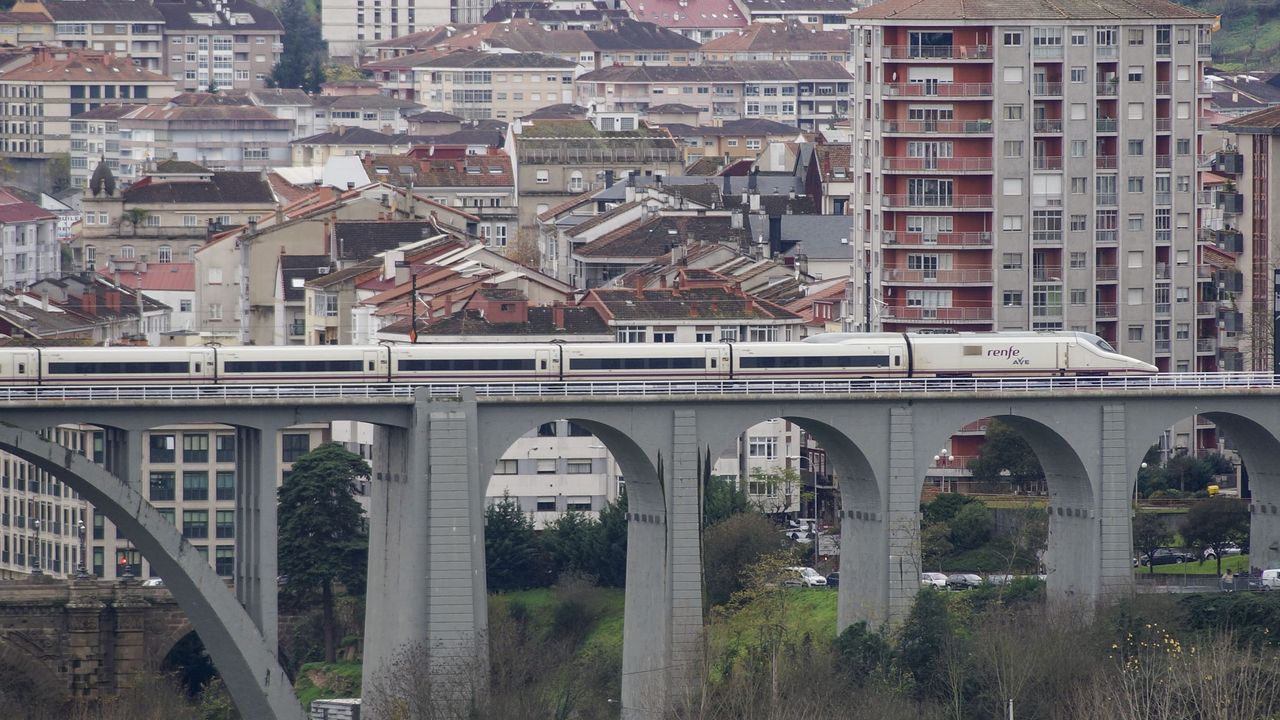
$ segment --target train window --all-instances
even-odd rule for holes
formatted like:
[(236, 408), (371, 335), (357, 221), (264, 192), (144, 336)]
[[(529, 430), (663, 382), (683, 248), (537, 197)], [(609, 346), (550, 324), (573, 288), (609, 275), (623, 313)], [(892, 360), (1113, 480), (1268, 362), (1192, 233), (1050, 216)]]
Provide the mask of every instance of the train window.
[(569, 365), (571, 370), (674, 370), (705, 369), (705, 358), (697, 357), (660, 357), (658, 358), (571, 358)]
[(889, 356), (866, 356), (747, 356), (740, 359), (740, 367), (744, 369), (758, 369), (779, 368), (788, 369), (868, 367), (889, 367)]
[(17, 367), (17, 371), (20, 375), (26, 373), (26, 367), (25, 363), (19, 363)]
[(530, 371), (535, 369), (534, 361), (529, 359), (508, 358), (496, 359), (463, 359), (399, 360), (397, 367), (399, 371), (458, 372), (491, 371)]
[(893, 355), (893, 367), (901, 367), (901, 356), (897, 355)]
[(224, 366), (224, 371), (228, 373), (304, 373), (327, 372), (360, 372), (361, 362), (357, 360), (314, 360), (292, 361), (265, 360), (261, 361), (227, 361)]
[(546, 370), (547, 368), (547, 362), (545, 359), (540, 361), (540, 369), (542, 370)]
[(718, 367), (718, 362), (717, 358), (712, 357), (714, 358), (710, 358), (710, 367), (714, 369)]
[(48, 371), (50, 375), (113, 374), (188, 374), (188, 365), (185, 361), (175, 362), (141, 361), (135, 362), (107, 362), (74, 361), (70, 362), (49, 362)]
[(198, 373), (202, 372), (201, 371), (201, 363), (197, 362), (195, 362), (193, 368), (193, 372)]
[(963, 348), (963, 356), (983, 356), (983, 350), (982, 346), (966, 345)]

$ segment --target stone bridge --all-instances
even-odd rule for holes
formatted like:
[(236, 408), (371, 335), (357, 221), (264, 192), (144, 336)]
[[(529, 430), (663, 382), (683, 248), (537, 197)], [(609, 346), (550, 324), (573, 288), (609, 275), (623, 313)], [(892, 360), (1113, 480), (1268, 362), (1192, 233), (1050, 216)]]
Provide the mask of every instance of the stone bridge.
[(184, 612), (165, 588), (141, 588), (136, 581), (128, 584), (94, 579), (59, 581), (48, 578), (0, 582), (0, 675), (7, 690), (36, 703), (74, 698), (93, 698), (130, 687), (141, 674), (158, 668), (175, 644), (193, 630)]

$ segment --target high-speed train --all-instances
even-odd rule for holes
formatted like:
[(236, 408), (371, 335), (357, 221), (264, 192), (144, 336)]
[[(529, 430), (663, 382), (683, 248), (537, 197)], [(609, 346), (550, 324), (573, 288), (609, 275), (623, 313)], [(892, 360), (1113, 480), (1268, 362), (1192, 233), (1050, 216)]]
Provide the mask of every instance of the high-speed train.
[(801, 342), (623, 343), (530, 343), (288, 346), (112, 347), (0, 347), (0, 385), (141, 384), (283, 384), (517, 382), (780, 379), (847, 379), (893, 377), (979, 377), (1149, 374), (1158, 371), (1153, 365), (1119, 354), (1102, 337), (1080, 332), (1010, 332), (1002, 333), (836, 333), (813, 336)]

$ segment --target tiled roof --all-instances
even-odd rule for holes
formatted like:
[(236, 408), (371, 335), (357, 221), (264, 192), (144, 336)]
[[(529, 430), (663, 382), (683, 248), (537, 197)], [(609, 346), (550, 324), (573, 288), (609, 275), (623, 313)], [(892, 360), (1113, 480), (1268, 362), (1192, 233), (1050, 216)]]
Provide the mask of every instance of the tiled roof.
[[(565, 307), (564, 312), (564, 329), (559, 328), (554, 324), (553, 308), (545, 306), (533, 306), (528, 308), (528, 318), (526, 323), (491, 323), (474, 310), (469, 310), (436, 320), (419, 330), (420, 336), (460, 336), (477, 337), (489, 335), (512, 336), (547, 335), (613, 335), (612, 330), (595, 309), (588, 307)], [(407, 330), (409, 322), (405, 320), (382, 330), (395, 332), (395, 325), (403, 325), (403, 330)]]
[(214, 172), (209, 181), (189, 181), (153, 182), (145, 178), (131, 186), (122, 193), (123, 201), (133, 204), (270, 204), (274, 202), (274, 196), (268, 183), (256, 172)]
[(1213, 16), (1163, 0), (963, 0), (885, 0), (854, 12), (852, 20), (876, 19), (927, 20), (942, 22), (949, 20), (1051, 20), (1055, 21), (1088, 20), (1109, 21), (1123, 19), (1196, 19), (1211, 20)]
[(174, 159), (169, 159), (158, 163), (155, 168), (155, 172), (159, 174), (206, 174), (211, 171), (196, 163)]
[(413, 112), (422, 109), (423, 105), (407, 100), (395, 98), (378, 94), (380, 95), (354, 95), (320, 96), (313, 98), (313, 105), (318, 108), (325, 107), (336, 110), (349, 109), (365, 109), (369, 110), (392, 109), (408, 112)]
[(144, 270), (132, 269), (99, 269), (100, 275), (117, 281), (124, 286), (145, 291), (195, 291), (195, 279), (194, 263), (147, 263)]
[[(36, 83), (163, 83), (172, 84), (172, 80), (166, 76), (142, 69), (126, 57), (119, 57), (98, 51), (49, 49), (46, 57), (38, 57), (32, 62), (0, 74), (0, 81), (22, 81)], [(65, 5), (74, 5), (78, 2), (64, 2)]]
[[(822, 30), (790, 20), (784, 23), (772, 22), (753, 22), (744, 29), (709, 40), (702, 45), (702, 53), (794, 51), (807, 51), (830, 52), (847, 54), (850, 49), (850, 37), (848, 29)], [(822, 3), (853, 5), (846, 0), (817, 0)], [(789, 1), (784, 7), (796, 9)], [(750, 10), (753, 6), (749, 0), (745, 2)]]
[(195, 106), (145, 105), (129, 115), (129, 119), (136, 121), (180, 122), (263, 121), (282, 124), (287, 123), (290, 128), (294, 125), (293, 121), (279, 118), (272, 112), (266, 108), (248, 105), (207, 105)]
[[(223, 12), (218, 12), (210, 0), (155, 0), (155, 8), (163, 15), (166, 30), (216, 30), (240, 32), (248, 31), (267, 32), (283, 32), (283, 26), (274, 13), (247, 0), (223, 0)], [(126, 0), (126, 4), (143, 0)], [(234, 24), (229, 21), (228, 16), (235, 19)]]
[(438, 228), (430, 221), (339, 221), (333, 224), (333, 229), (336, 246), (333, 255), (337, 260), (365, 260), (379, 253), (440, 234)]
[(107, 105), (101, 105), (93, 109), (75, 115), (70, 119), (77, 120), (96, 120), (117, 119), (143, 106), (132, 104), (109, 104)]
[(1221, 123), (1217, 127), (1223, 130), (1253, 134), (1262, 134), (1275, 133), (1280, 129), (1280, 107), (1271, 107), (1236, 118), (1226, 123)]
[(833, 179), (833, 171), (840, 170), (844, 172), (846, 177), (851, 181), (853, 175), (850, 171), (852, 159), (851, 154), (851, 146), (845, 143), (817, 145), (814, 149), (815, 154), (824, 178)]
[(483, 19), (487, 22), (499, 22), (511, 19), (525, 17), (541, 22), (556, 22), (560, 23), (571, 22), (599, 22), (606, 18), (627, 18), (626, 10), (611, 9), (607, 3), (595, 1), (590, 8), (578, 6), (572, 9), (561, 9), (553, 8), (550, 2), (530, 2), (526, 1), (514, 2), (499, 0), (487, 11)]
[(550, 119), (584, 119), (588, 111), (586, 107), (570, 103), (559, 103), (539, 108), (521, 118), (523, 120)]
[(645, 110), (646, 114), (663, 113), (674, 113), (689, 114), (702, 112), (708, 109), (705, 107), (697, 107), (681, 103), (673, 103), (675, 102), (649, 106)]
[(668, 83), (677, 82), (700, 83), (733, 83), (749, 81), (792, 81), (828, 79), (837, 80), (851, 80), (852, 76), (841, 63), (833, 61), (801, 61), (778, 60), (774, 61), (740, 61), (729, 64), (711, 64), (695, 66), (639, 66), (615, 65), (588, 72), (577, 78), (582, 82), (628, 83)]
[(659, 216), (622, 227), (576, 249), (573, 254), (588, 258), (622, 258), (649, 259), (660, 256), (670, 251), (673, 246), (691, 241), (704, 241), (715, 240), (735, 246), (745, 246), (751, 241), (750, 231), (743, 228), (732, 228), (730, 217), (682, 216)]
[(248, 93), (259, 106), (311, 105), (313, 99), (303, 90), (291, 88), (264, 88), (252, 90)]
[(42, 4), (55, 22), (128, 22), (155, 23), (163, 21), (163, 15), (148, 2), (138, 2), (113, 0), (43, 0)]
[(367, 47), (371, 49), (386, 48), (424, 48), (433, 46), (458, 34), (463, 33), (471, 29), (474, 25), (458, 24), (435, 26), (413, 33), (372, 43)]
[(765, 136), (771, 135), (794, 136), (798, 135), (800, 131), (795, 126), (762, 118), (745, 118), (725, 121), (720, 127), (704, 127), (705, 134), (712, 136), (746, 136), (750, 135)]
[(0, 224), (24, 223), (45, 220), (56, 220), (55, 215), (35, 204), (23, 200), (0, 188)]
[(247, 94), (233, 91), (216, 93), (202, 92), (183, 92), (169, 99), (168, 104), (178, 106), (207, 106), (211, 105), (234, 106), (250, 106), (255, 105)]
[(733, 0), (628, 0), (623, 0), (638, 20), (649, 21), (668, 28), (704, 28), (708, 29), (746, 26), (747, 20)]
[(721, 168), (721, 159), (718, 157), (710, 157), (704, 156), (690, 164), (685, 170), (686, 176), (704, 176), (708, 177), (717, 175)]
[(785, 13), (804, 12), (843, 15), (854, 11), (866, 3), (855, 0), (738, 0), (750, 13)]
[(549, 220), (563, 212), (574, 209), (590, 202), (595, 192), (595, 190), (585, 192), (549, 209), (538, 215), (539, 219), (544, 221)]
[(427, 111), (406, 117), (406, 119), (412, 122), (425, 123), (461, 123), (464, 119), (453, 114), (437, 111)]
[(749, 297), (734, 287), (657, 288), (639, 290), (631, 289), (595, 289), (589, 292), (584, 304), (593, 296), (601, 302), (616, 321), (683, 319), (714, 320), (798, 320), (799, 316), (781, 307)]
[(415, 158), (393, 155), (368, 155), (363, 160), (365, 168), (371, 178), (398, 186), (406, 185), (411, 181), (414, 186), (420, 188), (469, 187), (513, 187), (513, 177), (510, 158), (503, 152), (498, 151), (483, 155), (462, 155), (455, 157), (433, 157)]
[(341, 127), (337, 130), (321, 133), (305, 138), (291, 140), (291, 144), (324, 145), (380, 145), (393, 146), (423, 144), (429, 144), (436, 139), (430, 136), (412, 136), (403, 134), (391, 135), (360, 127)]

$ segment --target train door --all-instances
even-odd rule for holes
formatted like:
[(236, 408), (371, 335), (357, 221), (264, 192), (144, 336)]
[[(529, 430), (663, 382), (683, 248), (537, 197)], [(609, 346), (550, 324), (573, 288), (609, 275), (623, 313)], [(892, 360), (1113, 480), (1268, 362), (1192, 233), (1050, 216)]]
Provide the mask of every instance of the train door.
[(555, 378), (559, 376), (558, 361), (559, 360), (553, 359), (553, 353), (549, 350), (540, 349), (535, 351), (535, 357), (534, 376), (541, 378)]
[(39, 377), (38, 358), (37, 354), (18, 351), (11, 355), (12, 366), (8, 367), (0, 366), (0, 380), (21, 384), (36, 383)]
[(387, 375), (386, 358), (386, 353), (375, 350), (368, 350), (363, 352), (364, 360), (363, 374), (367, 380), (385, 379)]
[(204, 353), (189, 353), (189, 366), (188, 370), (190, 378), (194, 381), (199, 382), (204, 380), (211, 369), (207, 367), (208, 361)]
[(710, 349), (705, 350), (706, 363), (705, 367), (707, 377), (712, 378), (719, 378), (723, 376), (727, 373), (727, 368), (723, 367), (726, 361), (720, 348)]

